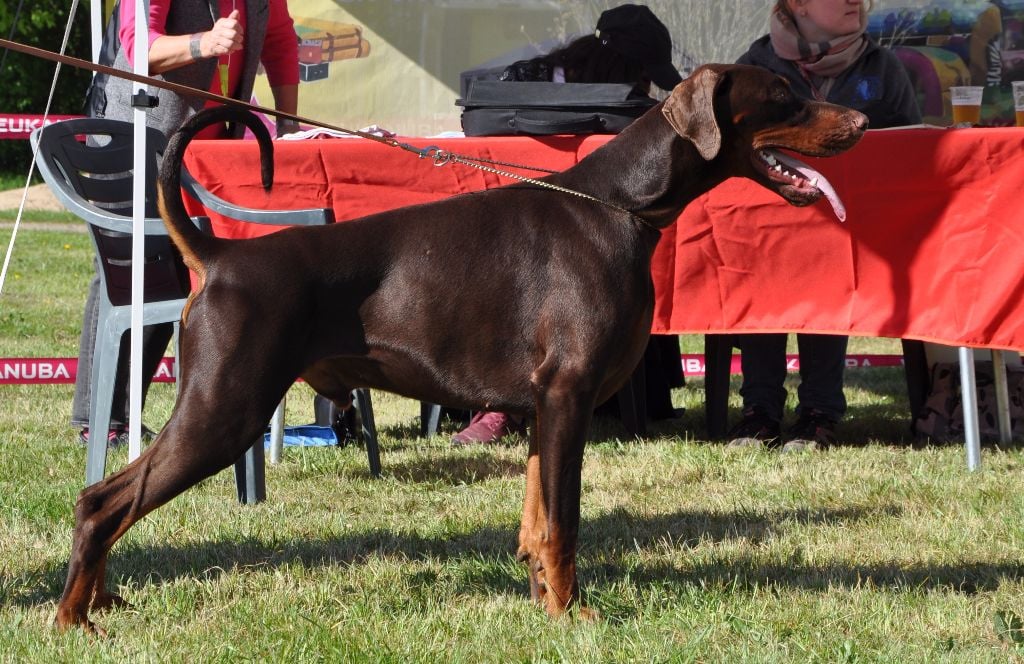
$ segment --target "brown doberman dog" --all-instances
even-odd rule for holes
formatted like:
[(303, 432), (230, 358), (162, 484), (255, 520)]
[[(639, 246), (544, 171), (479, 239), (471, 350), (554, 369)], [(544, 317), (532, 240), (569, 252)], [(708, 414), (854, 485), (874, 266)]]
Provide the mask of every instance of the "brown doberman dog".
[(322, 227), (293, 228), (255, 240), (235, 241), (206, 236), (191, 224), (182, 205), (179, 176), (184, 149), (199, 128), (229, 118), (247, 123), (260, 139), (266, 187), (272, 178), (271, 142), (261, 124), (244, 112), (221, 108), (198, 114), (171, 139), (160, 176), (162, 216), (198, 283), (183, 316), (180, 393), (170, 419), (153, 444), (134, 463), (80, 493), (66, 587), (57, 611), (56, 624), (94, 629), (87, 611), (123, 602), (106, 588), (106, 565), (110, 548), (136, 521), (200, 481), (231, 465), (262, 432), (276, 405), (297, 377), (344, 407), (354, 386), (377, 388), (436, 403), (522, 414), (532, 421), (518, 554), (528, 564), (531, 593), (555, 617), (580, 599), (575, 567), (583, 452), (593, 407), (618, 391), (640, 359), (651, 327), (653, 300), (650, 260), (661, 233), (691, 200), (732, 176), (747, 176), (798, 206), (835, 195), (824, 178), (777, 148), (814, 156), (834, 155), (856, 144), (868, 124), (860, 112), (797, 98), (783, 79), (755, 67), (708, 65), (679, 85), (670, 97), (576, 166), (544, 179), (564, 191), (521, 183)]

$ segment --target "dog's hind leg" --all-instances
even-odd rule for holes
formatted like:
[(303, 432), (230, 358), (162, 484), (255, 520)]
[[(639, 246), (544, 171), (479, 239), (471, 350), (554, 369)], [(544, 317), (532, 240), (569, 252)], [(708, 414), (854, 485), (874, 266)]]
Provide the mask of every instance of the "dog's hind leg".
[[(171, 419), (151, 446), (137, 459), (118, 472), (82, 491), (75, 506), (76, 523), (66, 585), (58, 606), (55, 621), (58, 627), (80, 626), (90, 631), (103, 632), (89, 621), (89, 606), (99, 609), (124, 603), (119, 596), (106, 590), (106, 562), (110, 549), (131, 526), (147, 514), (205, 478), (231, 465), (260, 433), (272, 410), (272, 400), (267, 399), (265, 418), (248, 418), (237, 402), (217, 413), (210, 413), (198, 396), (189, 401), (187, 387)], [(181, 408), (182, 402), (189, 403), (192, 409)]]
[(89, 605), (95, 604), (97, 608), (105, 608), (121, 602), (120, 598), (106, 590), (105, 583), (107, 557), (111, 546), (131, 523), (132, 487), (141, 468), (149, 469), (145, 461), (147, 453), (115, 475), (85, 489), (80, 495), (75, 507), (76, 523), (66, 585), (57, 610), (55, 621), (58, 627), (65, 628), (77, 625), (92, 631), (104, 633), (88, 620)]

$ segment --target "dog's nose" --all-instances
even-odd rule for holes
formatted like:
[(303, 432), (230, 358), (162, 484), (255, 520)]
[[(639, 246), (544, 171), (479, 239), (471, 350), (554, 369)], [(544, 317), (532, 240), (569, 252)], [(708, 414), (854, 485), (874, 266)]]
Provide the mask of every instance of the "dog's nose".
[(865, 131), (868, 127), (869, 121), (866, 115), (862, 113), (858, 112), (853, 112), (853, 122), (854, 126), (857, 130), (861, 132)]

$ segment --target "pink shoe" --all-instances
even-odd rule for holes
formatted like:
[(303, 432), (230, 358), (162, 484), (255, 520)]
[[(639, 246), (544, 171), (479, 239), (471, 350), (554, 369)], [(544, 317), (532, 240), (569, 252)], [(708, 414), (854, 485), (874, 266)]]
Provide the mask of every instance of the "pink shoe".
[(458, 446), (479, 443), (493, 443), (511, 433), (521, 431), (521, 425), (508, 415), (503, 413), (483, 411), (476, 413), (467, 427), (452, 438), (452, 444)]

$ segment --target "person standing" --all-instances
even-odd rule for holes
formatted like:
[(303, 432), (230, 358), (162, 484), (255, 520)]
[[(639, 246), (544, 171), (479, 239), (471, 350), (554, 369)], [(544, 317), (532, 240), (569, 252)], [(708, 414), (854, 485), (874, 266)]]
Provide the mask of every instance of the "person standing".
[[(293, 114), (297, 111), (299, 71), (297, 38), (286, 0), (150, 0), (148, 21), (149, 67), (151, 75), (176, 83), (248, 102), (251, 97), (257, 71), (261, 63), (267, 73), (276, 109)], [(99, 266), (94, 258), (95, 275), (91, 281), (84, 311), (71, 423), (80, 430), (80, 442), (87, 443), (91, 388), (92, 356), (98, 320)], [(86, 111), (90, 116), (132, 121), (134, 113), (131, 100), (136, 84), (125, 78), (106, 76), (95, 78), (87, 97)], [(148, 125), (168, 136), (205, 105), (216, 104), (156, 87), (157, 105), (146, 113)], [(126, 0), (115, 6), (111, 21), (118, 21), (117, 31), (108, 26), (107, 35), (117, 34), (117, 45), (104, 44), (104, 52), (114, 52), (113, 66), (119, 70), (132, 71), (136, 44), (134, 0)], [(127, 440), (128, 334), (121, 343), (107, 444), (120, 444)], [(148, 326), (143, 329), (143, 399), (173, 333), (172, 323)], [(294, 121), (277, 121), (277, 136), (299, 130)], [(214, 127), (200, 135), (205, 138), (228, 137), (226, 128)], [(241, 138), (243, 127), (237, 127), (231, 137)]]
[[(896, 55), (880, 47), (866, 35), (868, 4), (862, 0), (778, 0), (771, 15), (769, 33), (755, 41), (737, 63), (763, 66), (788, 79), (795, 93), (806, 98), (833, 103), (861, 111), (869, 118), (870, 127), (875, 129), (920, 123), (921, 118), (911, 81)], [(835, 428), (847, 409), (843, 386), (847, 336), (798, 334), (800, 377), (796, 423), (782, 435), (781, 425), (786, 397), (786, 334), (745, 334), (736, 336), (735, 345), (741, 349), (743, 418), (729, 433), (732, 447), (766, 443), (789, 451), (827, 447), (835, 440)]]

